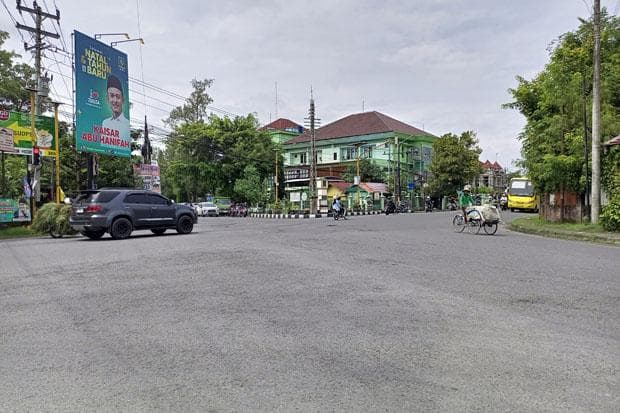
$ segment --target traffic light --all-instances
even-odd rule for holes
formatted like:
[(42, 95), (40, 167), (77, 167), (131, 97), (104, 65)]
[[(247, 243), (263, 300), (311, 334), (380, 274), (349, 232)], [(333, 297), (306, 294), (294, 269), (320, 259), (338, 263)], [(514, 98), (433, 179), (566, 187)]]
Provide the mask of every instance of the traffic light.
[(38, 147), (34, 147), (33, 149), (32, 156), (33, 156), (32, 163), (34, 165), (40, 165), (41, 157), (40, 159), (41, 153), (40, 155), (40, 150)]

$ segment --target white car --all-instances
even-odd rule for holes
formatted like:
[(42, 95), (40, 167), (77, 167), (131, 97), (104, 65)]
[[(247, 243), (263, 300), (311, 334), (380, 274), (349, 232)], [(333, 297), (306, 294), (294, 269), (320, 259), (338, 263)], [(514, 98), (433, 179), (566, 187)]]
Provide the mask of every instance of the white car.
[(214, 203), (208, 202), (203, 202), (198, 205), (201, 207), (201, 216), (218, 216), (219, 214), (219, 209)]
[(203, 216), (203, 212), (200, 204), (198, 203), (196, 203), (184, 202), (179, 204), (184, 205), (191, 207), (195, 212), (197, 216)]

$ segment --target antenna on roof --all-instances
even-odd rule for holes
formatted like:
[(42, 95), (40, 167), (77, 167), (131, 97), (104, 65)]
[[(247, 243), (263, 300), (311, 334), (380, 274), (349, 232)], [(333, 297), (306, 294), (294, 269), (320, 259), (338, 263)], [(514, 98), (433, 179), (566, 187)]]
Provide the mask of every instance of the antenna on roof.
[(365, 111), (365, 102), (366, 101), (362, 100), (362, 113), (366, 112)]
[(277, 81), (275, 81), (275, 119), (278, 119), (278, 94), (277, 85)]

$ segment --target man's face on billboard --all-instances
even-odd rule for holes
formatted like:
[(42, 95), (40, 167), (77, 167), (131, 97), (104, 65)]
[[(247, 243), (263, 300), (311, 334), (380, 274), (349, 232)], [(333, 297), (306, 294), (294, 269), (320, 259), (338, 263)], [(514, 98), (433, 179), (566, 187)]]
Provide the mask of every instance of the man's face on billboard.
[(115, 118), (121, 114), (124, 100), (123, 96), (122, 91), (114, 87), (110, 87), (107, 91), (107, 98), (112, 110)]

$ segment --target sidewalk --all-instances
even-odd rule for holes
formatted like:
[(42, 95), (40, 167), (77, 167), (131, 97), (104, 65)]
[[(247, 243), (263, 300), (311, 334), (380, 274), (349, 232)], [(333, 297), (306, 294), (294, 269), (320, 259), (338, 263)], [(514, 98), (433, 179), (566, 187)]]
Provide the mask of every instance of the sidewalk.
[(609, 245), (620, 246), (620, 232), (601, 232), (578, 230), (574, 230), (560, 227), (556, 227), (549, 225), (537, 226), (525, 221), (518, 220), (509, 224), (509, 228), (514, 231), (544, 236), (546, 237), (564, 239), (585, 241)]

